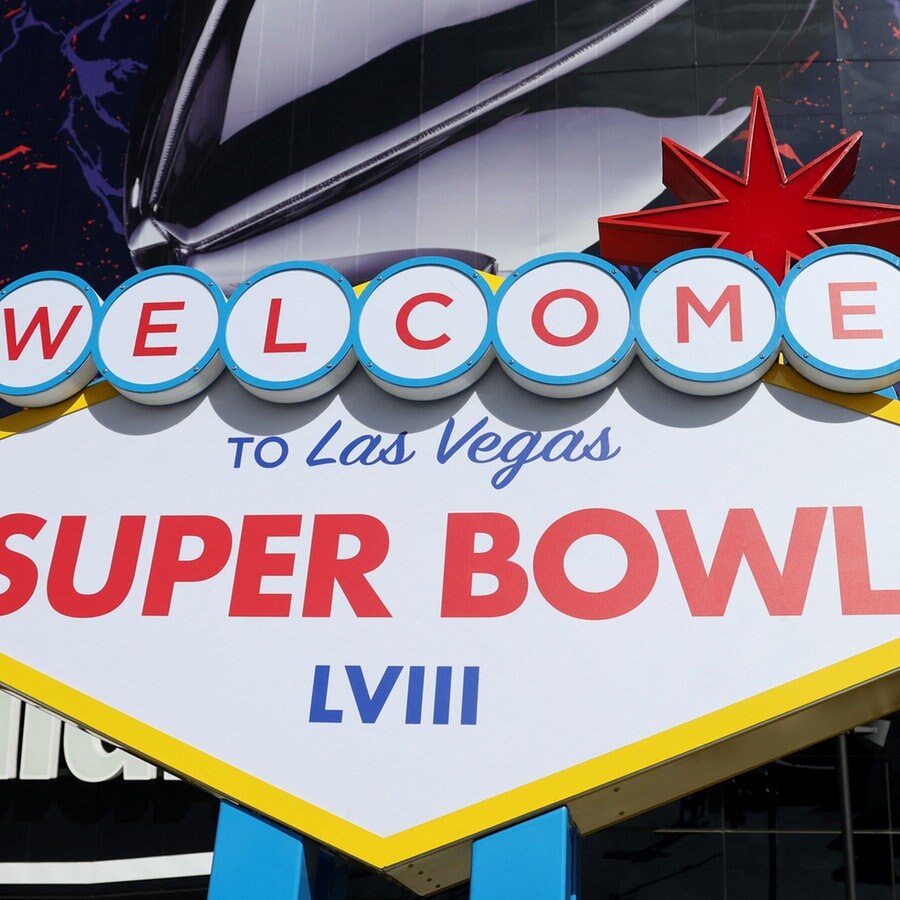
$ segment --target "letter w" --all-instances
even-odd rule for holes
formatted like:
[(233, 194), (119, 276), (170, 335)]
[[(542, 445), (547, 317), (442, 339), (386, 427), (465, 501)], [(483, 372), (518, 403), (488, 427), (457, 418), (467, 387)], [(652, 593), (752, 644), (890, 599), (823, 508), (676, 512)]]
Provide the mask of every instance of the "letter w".
[(48, 360), (54, 357), (82, 309), (82, 306), (72, 306), (55, 337), (51, 338), (48, 307), (42, 306), (37, 309), (19, 341), (16, 336), (15, 311), (12, 307), (3, 310), (9, 361), (17, 361), (37, 329), (40, 333), (40, 337), (43, 359)]
[(730, 509), (709, 572), (705, 568), (686, 510), (658, 510), (657, 515), (692, 616), (723, 616), (726, 610), (741, 561), (746, 560), (769, 614), (773, 616), (794, 616), (802, 614), (805, 604), (827, 510), (816, 508), (797, 508), (783, 569), (779, 569), (753, 509)]
[(690, 343), (690, 335), (688, 309), (693, 309), (707, 327), (711, 327), (727, 306), (729, 308), (730, 336), (731, 342), (739, 342), (743, 340), (742, 323), (742, 314), (740, 285), (728, 285), (711, 308), (706, 308), (689, 286), (676, 286), (677, 343)]

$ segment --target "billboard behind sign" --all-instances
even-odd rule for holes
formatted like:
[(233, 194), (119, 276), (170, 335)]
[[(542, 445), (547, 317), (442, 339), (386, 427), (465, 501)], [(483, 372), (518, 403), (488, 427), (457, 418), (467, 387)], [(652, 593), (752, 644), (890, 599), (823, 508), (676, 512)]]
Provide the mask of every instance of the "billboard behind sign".
[(60, 9), (35, 1), (7, 6), (1, 49), (7, 124), (2, 156), (4, 280), (52, 267), (86, 277), (102, 297), (132, 271), (125, 235), (139, 265), (191, 261), (215, 277), (242, 274), (288, 259), (353, 259), (359, 280), (418, 249), (452, 250), (466, 262), (495, 258), (502, 271), (552, 250), (579, 251), (596, 244), (595, 218), (652, 204), (660, 193), (659, 140), (665, 134), (735, 171), (743, 164), (744, 124), (756, 83), (764, 87), (788, 174), (835, 143), (838, 136), (861, 128), (866, 135), (851, 197), (896, 202), (896, 111), (890, 103), (897, 13), (888, 0), (846, 11), (824, 2), (781, 2), (753, 10), (714, 0), (608, 3), (495, 0), (488, 4), (403, 2), (387, 17), (363, 0), (324, 4), (237, 0), (143, 4), (89, 0)]

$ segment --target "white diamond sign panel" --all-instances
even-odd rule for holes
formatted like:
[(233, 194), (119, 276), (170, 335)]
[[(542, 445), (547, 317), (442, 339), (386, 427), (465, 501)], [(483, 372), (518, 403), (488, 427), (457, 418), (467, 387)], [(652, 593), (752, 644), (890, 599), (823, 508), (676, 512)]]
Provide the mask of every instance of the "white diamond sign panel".
[(31, 412), (10, 419), (0, 455), (7, 477), (0, 518), (0, 682), (217, 791), (373, 865), (388, 869), (703, 746), (896, 672), (900, 658), (900, 557), (896, 552), (898, 489), (891, 471), (898, 444), (896, 401), (858, 397), (841, 406), (776, 385), (785, 372), (730, 396), (699, 398), (675, 393), (634, 365), (613, 387), (580, 399), (544, 399), (524, 391), (495, 367), (463, 394), (422, 404), (390, 396), (357, 369), (337, 391), (302, 404), (276, 406), (252, 397), (232, 379), (219, 379), (206, 394), (164, 409), (139, 406), (100, 385), (74, 404), (75, 411), (35, 428)]

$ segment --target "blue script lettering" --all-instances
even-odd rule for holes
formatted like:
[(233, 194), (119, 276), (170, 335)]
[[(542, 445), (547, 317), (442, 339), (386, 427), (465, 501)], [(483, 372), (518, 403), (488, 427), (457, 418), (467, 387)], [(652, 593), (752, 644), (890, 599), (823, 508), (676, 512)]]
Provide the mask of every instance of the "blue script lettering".
[[(407, 462), (414, 457), (415, 451), (407, 452), (405, 444), (407, 432), (402, 432), (389, 444), (382, 446), (384, 435), (367, 433), (356, 437), (345, 443), (336, 439), (342, 427), (342, 420), (337, 420), (315, 445), (306, 458), (307, 465), (314, 466), (337, 464), (344, 466), (356, 465), (371, 466), (379, 464), (388, 465), (399, 465)], [(336, 445), (333, 450), (329, 448), (333, 441)], [(327, 455), (328, 450), (338, 456)]]
[(444, 428), (437, 451), (437, 462), (444, 464), (457, 454), (464, 452), (466, 457), (475, 464), (504, 463), (495, 472), (491, 479), (492, 487), (502, 489), (512, 482), (524, 466), (537, 461), (552, 462), (575, 462), (582, 460), (599, 462), (612, 459), (620, 453), (622, 447), (611, 448), (609, 427), (604, 427), (598, 436), (590, 441), (582, 430), (563, 430), (548, 438), (540, 431), (521, 431), (506, 439), (494, 431), (486, 430), (489, 420), (486, 416), (458, 436), (456, 420), (451, 415)]

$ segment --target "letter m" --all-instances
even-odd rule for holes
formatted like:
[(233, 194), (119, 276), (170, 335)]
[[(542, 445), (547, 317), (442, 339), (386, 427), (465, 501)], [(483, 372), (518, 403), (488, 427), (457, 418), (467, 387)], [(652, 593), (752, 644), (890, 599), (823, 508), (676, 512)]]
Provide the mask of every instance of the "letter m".
[(689, 322), (689, 309), (693, 310), (707, 327), (711, 327), (727, 306), (729, 313), (731, 342), (739, 342), (743, 340), (740, 285), (728, 285), (724, 289), (718, 299), (711, 308), (705, 307), (691, 288), (686, 286), (676, 286), (677, 343), (690, 343)]
[(20, 340), (16, 335), (15, 310), (11, 308), (3, 309), (8, 357), (10, 361), (17, 361), (36, 331), (39, 331), (43, 360), (53, 359), (82, 309), (82, 306), (72, 306), (55, 337), (50, 337), (49, 308), (41, 305), (37, 310), (25, 328)]

